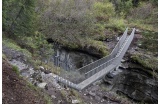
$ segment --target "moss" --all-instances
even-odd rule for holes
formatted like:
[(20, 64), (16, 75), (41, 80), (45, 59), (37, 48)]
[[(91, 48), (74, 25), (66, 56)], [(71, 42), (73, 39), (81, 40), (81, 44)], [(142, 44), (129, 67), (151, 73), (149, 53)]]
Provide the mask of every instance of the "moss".
[(147, 68), (157, 70), (158, 68), (158, 60), (155, 58), (154, 57), (150, 58), (143, 56), (145, 55), (140, 54), (136, 54), (136, 55), (131, 56), (131, 59), (133, 59), (133, 61), (137, 62), (143, 66)]
[(158, 62), (157, 58), (153, 57), (150, 58), (145, 55), (141, 53), (136, 53), (138, 54), (133, 54), (131, 57), (131, 59), (132, 61), (141, 65), (145, 68), (144, 71), (145, 71), (153, 76), (157, 77), (158, 67)]

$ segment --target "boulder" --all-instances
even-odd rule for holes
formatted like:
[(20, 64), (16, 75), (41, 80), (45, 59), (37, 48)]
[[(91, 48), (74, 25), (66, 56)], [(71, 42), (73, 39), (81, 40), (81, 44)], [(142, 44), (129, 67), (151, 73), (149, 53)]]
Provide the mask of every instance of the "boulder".
[(115, 76), (111, 73), (108, 73), (106, 76), (109, 78), (113, 78)]
[(88, 94), (94, 97), (95, 95), (96, 97), (96, 94), (90, 91)]
[(40, 88), (44, 89), (47, 84), (48, 83), (42, 82), (44, 83), (39, 83), (37, 86)]
[(72, 104), (79, 104), (81, 102), (78, 100), (72, 100)]

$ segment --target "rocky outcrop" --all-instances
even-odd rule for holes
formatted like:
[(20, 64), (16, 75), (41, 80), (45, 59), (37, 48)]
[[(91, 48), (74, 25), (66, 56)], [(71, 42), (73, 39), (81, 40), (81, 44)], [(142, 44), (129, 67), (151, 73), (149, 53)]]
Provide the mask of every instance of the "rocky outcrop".
[(134, 72), (131, 70), (124, 70), (123, 72), (115, 76), (114, 77), (111, 81), (110, 78), (106, 79), (106, 80), (111, 82), (112, 86), (112, 90), (118, 93), (123, 94), (127, 96), (135, 101), (140, 102), (145, 102), (150, 104), (151, 103), (157, 103), (158, 99), (158, 81), (155, 79), (153, 79), (143, 73), (142, 74), (139, 70), (139, 72)]

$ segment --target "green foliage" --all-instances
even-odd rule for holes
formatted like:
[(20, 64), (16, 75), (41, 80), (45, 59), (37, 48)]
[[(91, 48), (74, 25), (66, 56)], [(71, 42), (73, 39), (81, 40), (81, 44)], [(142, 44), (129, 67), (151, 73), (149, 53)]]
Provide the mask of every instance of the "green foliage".
[(37, 47), (35, 43), (36, 40), (35, 40), (34, 36), (29, 36), (31, 37), (25, 37), (21, 38), (18, 42), (17, 40), (18, 46), (19, 44), (22, 48), (23, 47), (28, 50), (33, 54), (34, 54), (37, 49)]
[(47, 44), (49, 43), (45, 40), (45, 35), (41, 34), (40, 32), (36, 32), (35, 38), (33, 39), (35, 39), (35, 43), (34, 43), (36, 47), (36, 51), (37, 49), (36, 54), (39, 55), (37, 56), (41, 58), (41, 60), (45, 60), (43, 59), (47, 60), (48, 60), (48, 59), (53, 53), (53, 49), (51, 44)]
[(147, 50), (151, 52), (158, 52), (158, 34), (159, 33), (155, 32), (146, 31), (142, 33), (143, 37), (142, 42), (141, 44), (143, 45), (139, 46), (143, 49)]
[(32, 35), (33, 34), (35, 30), (35, 26), (34, 26), (36, 19), (35, 21), (36, 16), (35, 11), (35, 0), (4, 0), (2, 1), (3, 5), (3, 12), (2, 16), (3, 20), (3, 30), (9, 33), (8, 35), (11, 37), (16, 38), (13, 36), (19, 37), (28, 35)]
[(158, 13), (157, 15), (158, 11), (158, 8), (153, 6), (153, 4), (144, 2), (140, 2), (139, 6), (130, 10), (129, 15), (127, 17), (127, 21), (131, 21), (129, 22), (129, 26), (134, 27), (136, 27), (143, 30), (156, 31), (157, 33), (158, 29)]
[(109, 17), (110, 19), (113, 15), (114, 17), (115, 11), (112, 3), (108, 2), (95, 2), (94, 7), (93, 5), (94, 9), (94, 14), (98, 21), (105, 21), (109, 20)]
[(132, 17), (134, 17), (136, 19), (145, 19), (150, 17), (152, 13), (153, 8), (151, 3), (146, 3), (148, 4), (144, 3), (141, 3), (141, 5), (139, 7), (131, 9), (130, 13)]
[(120, 32), (120, 33), (124, 31), (126, 27), (126, 24), (124, 19), (117, 18), (113, 18), (111, 19), (110, 19), (106, 27), (109, 28), (111, 28), (115, 31)]
[[(94, 19), (89, 9), (90, 5), (91, 5), (89, 2), (85, 1), (80, 2), (72, 0), (64, 1), (66, 0), (54, 0), (53, 2), (52, 0), (51, 6), (50, 4), (47, 10), (46, 8), (46, 12), (45, 10), (40, 17), (40, 20), (42, 25), (40, 29), (41, 29), (43, 34), (45, 34), (50, 37), (55, 38), (63, 37), (67, 37), (68, 36), (72, 41), (72, 36), (75, 35), (81, 35), (85, 36), (90, 35), (94, 32), (92, 32), (94, 29)], [(87, 6), (88, 4), (89, 6)]]
[[(107, 53), (106, 47), (104, 48), (105, 45), (100, 43), (94, 40), (104, 40), (105, 38), (104, 32), (105, 28), (105, 25), (99, 23), (95, 23), (96, 21), (94, 13), (93, 14), (94, 7), (92, 8), (93, 3), (89, 0), (85, 0), (80, 2), (71, 0), (66, 1), (62, 0), (61, 1), (57, 0), (53, 0), (55, 1), (51, 1), (51, 5), (49, 5), (48, 9), (45, 10), (40, 17), (40, 20), (42, 25), (40, 29), (41, 29), (43, 34), (47, 35), (47, 37), (51, 38), (55, 41), (56, 41), (65, 47), (72, 49), (83, 49), (87, 47), (92, 47), (97, 51), (101, 53), (103, 54), (101, 55), (106, 55)], [(107, 2), (104, 6), (102, 3), (99, 3), (104, 7), (100, 8), (99, 4), (97, 6), (95, 3), (95, 8), (98, 7), (95, 11), (95, 15), (97, 12), (102, 11), (101, 15), (105, 15), (105, 13), (107, 13), (107, 17), (112, 15), (111, 12), (113, 13), (114, 11), (113, 5), (111, 3)], [(107, 10), (105, 10), (106, 8), (107, 5)]]
[(12, 70), (18, 75), (20, 74), (19, 70), (17, 66), (12, 66)]
[(129, 10), (133, 7), (132, 0), (117, 0), (116, 10), (119, 15), (123, 17), (127, 17), (126, 16), (129, 12)]

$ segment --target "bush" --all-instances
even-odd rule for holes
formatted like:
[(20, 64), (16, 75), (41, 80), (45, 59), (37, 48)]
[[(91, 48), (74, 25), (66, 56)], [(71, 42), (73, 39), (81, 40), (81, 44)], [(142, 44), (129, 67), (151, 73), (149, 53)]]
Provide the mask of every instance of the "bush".
[(87, 1), (83, 0), (84, 1), (79, 1), (67, 0), (69, 1), (61, 0), (62, 1), (57, 0), (53, 0), (46, 11), (43, 12), (41, 16), (42, 25), (41, 30), (42, 28), (42, 33), (45, 34), (53, 39), (57, 39), (60, 37), (65, 37), (66, 39), (73, 38), (72, 36), (75, 35), (80, 35), (84, 36), (92, 34), (94, 29), (94, 19), (91, 14), (93, 14), (90, 12), (91, 6), (91, 0)]
[(128, 24), (132, 27), (136, 27), (140, 29), (154, 31), (156, 31), (157, 33), (158, 29), (158, 8), (153, 6), (153, 4), (144, 2), (141, 2), (139, 6), (136, 8), (131, 9), (129, 15), (127, 16), (127, 20), (131, 22)]
[(129, 10), (133, 7), (132, 0), (117, 0), (115, 4), (115, 8), (117, 12), (117, 14), (123, 17), (127, 17), (126, 16), (129, 12)]
[(34, 38), (35, 40), (36, 51), (35, 54), (39, 56), (36, 57), (38, 57), (42, 60), (40, 61), (45, 60), (43, 61), (47, 60), (48, 62), (49, 56), (50, 58), (52, 54), (53, 56), (53, 48), (51, 44), (47, 44), (49, 43), (45, 40), (45, 35), (41, 34), (43, 33), (37, 32), (36, 33), (36, 34)]
[(111, 28), (116, 31), (121, 33), (122, 32), (124, 31), (126, 27), (125, 20), (123, 19), (116, 18), (112, 18), (111, 20), (110, 18), (108, 25), (107, 23), (107, 28)]
[(96, 2), (93, 7), (94, 7), (94, 14), (96, 17), (98, 21), (108, 21), (110, 17), (111, 18), (115, 13), (115, 11), (112, 3), (108, 2), (103, 3), (105, 2)]
[(129, 14), (128, 18), (132, 18), (131, 17), (135, 19), (145, 19), (151, 16), (153, 8), (151, 4), (144, 4), (136, 8), (131, 9), (130, 12), (130, 16)]

